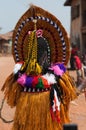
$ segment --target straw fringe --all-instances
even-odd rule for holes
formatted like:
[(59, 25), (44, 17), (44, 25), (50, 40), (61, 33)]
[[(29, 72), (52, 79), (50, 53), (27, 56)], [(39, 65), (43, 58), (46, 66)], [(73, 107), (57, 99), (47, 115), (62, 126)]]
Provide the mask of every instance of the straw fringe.
[[(16, 107), (15, 118), (14, 117), (15, 122), (14, 122), (12, 130), (62, 130), (62, 124), (67, 123), (69, 122), (68, 111), (67, 113), (68, 109), (67, 106), (66, 106), (62, 104), (61, 105), (61, 113), (60, 111), (61, 117), (61, 123), (58, 123), (52, 120), (50, 113), (50, 100), (49, 98), (50, 92), (45, 92), (41, 93), (37, 93), (39, 94), (33, 93), (35, 94), (27, 93), (21, 93), (21, 95), (18, 103)], [(67, 105), (69, 104), (65, 104)]]
[(66, 104), (64, 103), (69, 104), (70, 101), (75, 99), (76, 98), (77, 98), (76, 92), (77, 92), (75, 85), (73, 83), (72, 78), (68, 75), (67, 71), (66, 74), (65, 72), (59, 80), (59, 84), (63, 91), (62, 100), (63, 98), (63, 104)]
[(20, 95), (22, 88), (14, 79), (14, 77), (12, 73), (11, 75), (9, 75), (4, 84), (1, 90), (4, 91), (4, 96), (6, 100), (7, 98), (7, 103), (12, 107), (16, 106), (17, 103), (20, 96)]
[[(2, 88), (2, 91), (4, 91), (5, 97), (7, 99), (7, 103), (12, 107), (16, 106), (16, 108), (14, 120), (13, 126), (12, 130), (62, 130), (62, 126), (64, 123), (68, 123), (70, 122), (69, 115), (69, 107), (70, 101), (74, 99), (76, 97), (75, 92), (74, 93), (75, 88), (71, 82), (71, 77), (67, 77), (68, 75), (68, 73), (65, 73), (59, 81), (60, 87), (62, 87), (63, 93), (62, 97), (63, 101), (60, 106), (60, 115), (61, 121), (62, 122), (58, 123), (55, 121), (53, 121), (50, 112), (50, 91), (38, 93), (34, 93), (22, 92), (21, 93), (22, 87), (15, 82), (13, 74), (10, 75), (7, 79)], [(70, 82), (69, 80), (70, 78)], [(69, 84), (69, 86), (67, 85)], [(67, 83), (68, 81), (68, 84)]]

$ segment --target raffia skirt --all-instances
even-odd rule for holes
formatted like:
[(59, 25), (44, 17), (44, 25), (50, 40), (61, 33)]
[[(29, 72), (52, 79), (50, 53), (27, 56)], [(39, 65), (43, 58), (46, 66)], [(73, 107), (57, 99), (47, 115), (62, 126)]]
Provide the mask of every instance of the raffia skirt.
[[(69, 108), (70, 98), (68, 96), (68, 92), (66, 95), (67, 98), (64, 99), (64, 103), (61, 103), (60, 106), (60, 116), (61, 120), (60, 123), (52, 119), (50, 111), (50, 91), (33, 93), (29, 92), (22, 92), (21, 89), (22, 88), (18, 83), (14, 81), (13, 74), (11, 74), (7, 79), (4, 84), (2, 88), (2, 91), (4, 91), (5, 96), (7, 99), (7, 103), (12, 107), (16, 107), (14, 118), (14, 120), (12, 130), (62, 130), (63, 128), (63, 124), (68, 123), (70, 122), (69, 117)], [(75, 98), (75, 95), (74, 96)]]
[(22, 92), (18, 102), (16, 106), (15, 116), (14, 118), (14, 122), (12, 130), (62, 130), (62, 126), (64, 123), (68, 123), (69, 122), (68, 111), (70, 109), (66, 108), (68, 107), (68, 103), (65, 107), (61, 104), (61, 122), (59, 123), (55, 121), (52, 120), (50, 112), (50, 92), (48, 91), (49, 92), (33, 93)]

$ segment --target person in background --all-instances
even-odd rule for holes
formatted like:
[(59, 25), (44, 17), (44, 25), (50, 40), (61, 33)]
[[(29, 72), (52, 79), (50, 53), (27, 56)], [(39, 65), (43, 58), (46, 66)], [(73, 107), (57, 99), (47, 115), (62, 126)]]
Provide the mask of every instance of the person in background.
[(75, 67), (75, 63), (74, 65), (75, 60), (74, 57), (78, 50), (78, 49), (75, 44), (74, 46), (72, 42), (71, 56), (70, 59), (70, 66), (71, 70), (75, 70), (76, 68)]
[(78, 53), (77, 52), (74, 56), (74, 62), (77, 75), (77, 86), (81, 83), (83, 78), (84, 78), (84, 73), (83, 64), (79, 56), (78, 57)]

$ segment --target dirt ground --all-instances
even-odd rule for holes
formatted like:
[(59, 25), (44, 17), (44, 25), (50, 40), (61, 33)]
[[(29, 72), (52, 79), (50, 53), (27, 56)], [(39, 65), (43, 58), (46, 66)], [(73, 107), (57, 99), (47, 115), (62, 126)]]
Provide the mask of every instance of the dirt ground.
[[(86, 102), (85, 97), (83, 92), (82, 94), (78, 96), (78, 98), (74, 101), (70, 103), (70, 115), (71, 123), (76, 124), (77, 124), (78, 128), (78, 130), (85, 130), (86, 128)], [(7, 76), (12, 72), (14, 65), (15, 64), (12, 56), (9, 56), (3, 57), (1, 55), (0, 60), (0, 90), (2, 86)], [(5, 101), (2, 113), (2, 115), (5, 119), (9, 121), (10, 120), (12, 120), (14, 115), (15, 109), (16, 108), (12, 108), (12, 110), (6, 103)], [(0, 118), (0, 130), (11, 130), (12, 124), (13, 123), (4, 123)], [(2, 100), (4, 96), (2, 92), (0, 91), (0, 108), (1, 106)], [(75, 79), (76, 77), (76, 73), (72, 71), (71, 73), (70, 71), (70, 75), (72, 75)]]

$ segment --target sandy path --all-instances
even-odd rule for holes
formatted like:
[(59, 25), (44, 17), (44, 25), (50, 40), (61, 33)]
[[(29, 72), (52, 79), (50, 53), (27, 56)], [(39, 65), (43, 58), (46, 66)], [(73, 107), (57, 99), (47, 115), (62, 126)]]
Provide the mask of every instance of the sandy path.
[[(14, 65), (14, 61), (12, 57), (10, 56), (8, 57), (0, 57), (0, 88), (1, 88), (5, 81), (8, 75), (12, 72)], [(2, 115), (5, 119), (10, 120), (14, 119), (13, 118), (14, 113), (14, 109), (12, 109), (5, 103), (3, 108)], [(7, 124), (9, 123), (3, 123), (0, 119), (0, 130), (10, 130), (12, 126), (12, 123)], [(1, 107), (1, 103), (3, 98), (3, 94), (0, 90), (0, 105)]]

